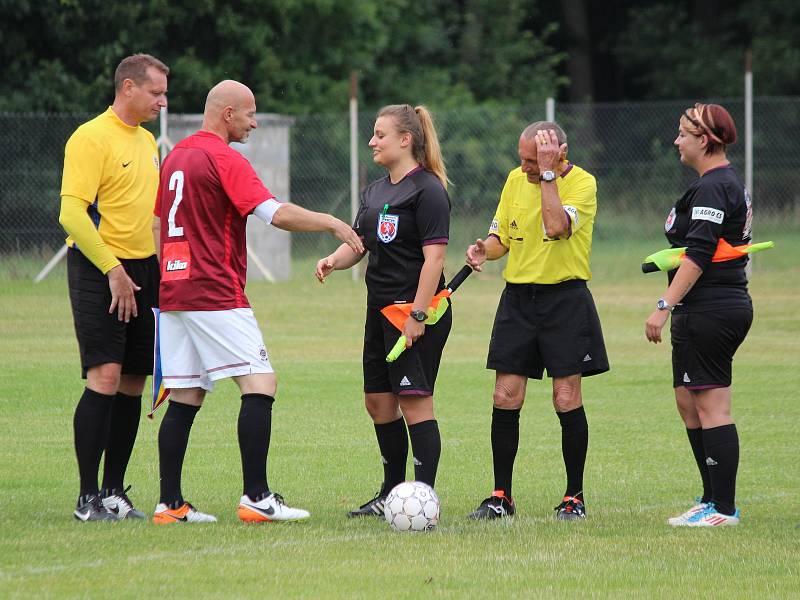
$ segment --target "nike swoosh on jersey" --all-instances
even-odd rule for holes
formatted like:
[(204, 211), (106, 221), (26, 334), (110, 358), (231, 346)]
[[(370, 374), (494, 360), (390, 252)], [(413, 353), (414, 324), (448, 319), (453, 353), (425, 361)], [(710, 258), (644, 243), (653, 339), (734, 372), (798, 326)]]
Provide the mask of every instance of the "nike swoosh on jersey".
[(131, 161), (130, 161), (126, 163), (122, 163), (122, 167), (124, 168), (128, 168), (126, 167), (128, 166), (133, 162)]

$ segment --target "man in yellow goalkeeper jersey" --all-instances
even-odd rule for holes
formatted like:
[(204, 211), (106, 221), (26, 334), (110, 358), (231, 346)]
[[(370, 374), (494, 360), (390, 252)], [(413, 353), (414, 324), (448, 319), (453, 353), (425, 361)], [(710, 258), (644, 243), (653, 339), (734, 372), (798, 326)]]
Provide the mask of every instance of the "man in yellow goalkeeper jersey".
[[(159, 157), (154, 137), (140, 125), (156, 119), (166, 103), (168, 66), (148, 54), (136, 54), (122, 60), (114, 73), (115, 101), (105, 112), (80, 126), (66, 143), (59, 220), (68, 235), (68, 285), (85, 386), (74, 415), (74, 439), (80, 478), (80, 492), (74, 515), (80, 521), (112, 520), (145, 517), (132, 504), (124, 487), (124, 477), (138, 429), (144, 383), (153, 366), (153, 308), (158, 302), (159, 271), (152, 228), (154, 204), (159, 180)], [(105, 451), (102, 488), (97, 481), (100, 459)]]

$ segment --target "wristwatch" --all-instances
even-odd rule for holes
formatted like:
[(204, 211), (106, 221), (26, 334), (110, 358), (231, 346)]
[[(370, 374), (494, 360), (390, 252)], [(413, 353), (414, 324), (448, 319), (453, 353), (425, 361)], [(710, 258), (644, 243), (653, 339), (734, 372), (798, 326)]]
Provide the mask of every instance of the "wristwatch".
[(556, 179), (556, 175), (554, 171), (550, 170), (547, 170), (540, 173), (539, 180), (546, 182), (552, 182)]
[(675, 307), (672, 305), (670, 305), (667, 301), (662, 298), (660, 298), (657, 303), (657, 309), (662, 311), (666, 310), (672, 313)]
[(410, 313), (411, 318), (419, 322), (424, 322), (427, 318), (428, 316), (424, 311), (420, 310), (412, 310)]

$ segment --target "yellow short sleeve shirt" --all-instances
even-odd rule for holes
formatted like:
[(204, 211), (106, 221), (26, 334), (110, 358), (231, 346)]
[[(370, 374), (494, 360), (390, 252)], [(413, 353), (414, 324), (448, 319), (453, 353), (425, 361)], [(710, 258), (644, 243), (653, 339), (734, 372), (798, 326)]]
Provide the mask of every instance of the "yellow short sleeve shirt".
[(511, 171), (504, 186), (499, 204), (489, 229), (489, 234), (497, 237), (503, 245), (509, 249), (507, 263), (502, 275), (508, 283), (524, 283), (553, 284), (573, 279), (591, 280), (591, 272), (589, 266), (594, 218), (596, 213), (596, 182), (593, 176), (579, 167), (570, 164), (557, 180), (557, 186), (562, 205), (570, 221), (570, 232), (564, 237), (552, 239), (547, 237), (542, 219), (541, 202), (541, 186), (528, 182), (526, 174), (519, 167)]
[[(151, 133), (140, 126), (130, 126), (121, 121), (109, 106), (107, 111), (79, 127), (66, 143), (61, 195), (76, 197), (86, 202), (88, 212), (105, 244), (117, 258), (137, 259), (152, 256), (155, 252), (152, 230), (153, 213), (159, 178), (159, 161), (156, 143)], [(67, 237), (67, 245), (74, 246), (73, 240)]]

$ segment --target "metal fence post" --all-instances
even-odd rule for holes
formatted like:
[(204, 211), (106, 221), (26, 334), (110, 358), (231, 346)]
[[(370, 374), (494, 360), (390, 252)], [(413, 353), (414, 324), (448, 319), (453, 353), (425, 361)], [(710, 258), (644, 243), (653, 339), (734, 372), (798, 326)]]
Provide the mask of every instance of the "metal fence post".
[(752, 61), (752, 53), (749, 49), (746, 51), (744, 84), (745, 87), (745, 184), (749, 192), (753, 195), (753, 84)]
[[(350, 193), (351, 215), (351, 223), (355, 222), (359, 206), (359, 180), (358, 176), (359, 172), (358, 157), (358, 110), (357, 89), (358, 83), (356, 71), (352, 71), (350, 78), (350, 99), (349, 103), (350, 113)], [(351, 276), (353, 281), (358, 281), (359, 277), (359, 271), (358, 264), (351, 269)]]
[(157, 148), (159, 152), (159, 158), (162, 163), (166, 156), (171, 150), (175, 144), (170, 139), (168, 135), (168, 110), (166, 106), (160, 109), (159, 120), (159, 136), (156, 142)]
[[(752, 199), (754, 197), (753, 180), (753, 85), (752, 62), (752, 52), (749, 48), (745, 54), (745, 73), (744, 80), (745, 88), (744, 92), (745, 96), (744, 100), (745, 118), (745, 186)], [(751, 256), (746, 265), (746, 275), (749, 281), (752, 274), (752, 264), (753, 257)]]
[(551, 122), (555, 122), (555, 101), (553, 97), (548, 97), (545, 104), (546, 116), (546, 120)]

